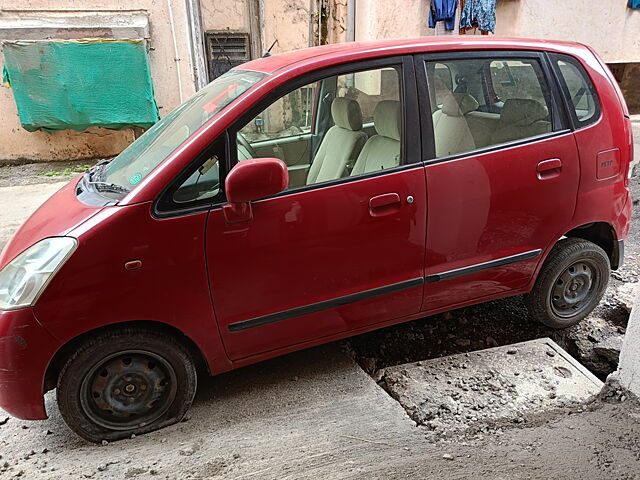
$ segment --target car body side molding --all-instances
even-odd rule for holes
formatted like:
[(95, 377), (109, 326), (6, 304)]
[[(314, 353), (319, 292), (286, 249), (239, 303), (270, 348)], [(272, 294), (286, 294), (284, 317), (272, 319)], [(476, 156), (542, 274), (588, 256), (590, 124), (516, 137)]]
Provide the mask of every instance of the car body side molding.
[(426, 276), (424, 282), (428, 284), (451, 279), (465, 275), (476, 273), (481, 271), (522, 261), (537, 257), (541, 253), (542, 249), (537, 249), (481, 263)]
[(446, 280), (473, 273), (537, 257), (541, 253), (541, 249), (537, 249), (518, 254), (437, 274), (430, 275), (424, 278), (416, 278), (340, 297), (274, 313), (268, 315), (240, 321), (229, 325), (227, 329), (231, 332), (238, 332), (305, 315), (368, 299), (412, 288), (428, 283)]
[(255, 318), (240, 321), (229, 325), (227, 329), (231, 332), (237, 332), (289, 319), (307, 314), (313, 313), (364, 300), (420, 286), (424, 284), (424, 278), (420, 277), (352, 294), (339, 297), (329, 300), (318, 302), (301, 307), (294, 308)]

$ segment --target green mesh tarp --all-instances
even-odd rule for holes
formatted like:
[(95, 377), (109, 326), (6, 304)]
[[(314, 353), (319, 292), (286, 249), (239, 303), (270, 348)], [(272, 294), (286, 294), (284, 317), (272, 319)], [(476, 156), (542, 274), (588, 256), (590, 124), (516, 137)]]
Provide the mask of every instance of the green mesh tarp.
[(100, 126), (112, 129), (119, 129), (131, 127), (149, 127), (159, 119), (157, 106), (155, 102), (146, 47), (144, 41), (99, 41), (26, 42), (5, 43), (3, 47), (5, 64), (3, 74), (4, 80), (12, 89), (22, 127), (29, 131), (72, 129), (82, 131), (91, 126)]

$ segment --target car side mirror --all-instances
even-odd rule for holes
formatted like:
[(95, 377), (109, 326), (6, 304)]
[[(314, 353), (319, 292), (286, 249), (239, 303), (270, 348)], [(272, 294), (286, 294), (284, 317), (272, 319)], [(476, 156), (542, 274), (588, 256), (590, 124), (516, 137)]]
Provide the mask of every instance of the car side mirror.
[(288, 186), (289, 180), (287, 165), (281, 160), (276, 158), (258, 158), (241, 161), (232, 168), (225, 180), (226, 197), (229, 203), (223, 207), (226, 223), (237, 223), (252, 220), (251, 202), (276, 194), (284, 190)]

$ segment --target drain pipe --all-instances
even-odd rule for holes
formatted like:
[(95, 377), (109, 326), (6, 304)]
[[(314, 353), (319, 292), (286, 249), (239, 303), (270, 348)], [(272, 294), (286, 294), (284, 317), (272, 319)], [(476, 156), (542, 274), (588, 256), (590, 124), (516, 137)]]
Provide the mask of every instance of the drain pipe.
[(356, 0), (348, 0), (347, 7), (347, 41), (351, 42), (355, 41), (355, 34), (356, 12)]
[(180, 104), (182, 104), (184, 100), (182, 82), (180, 68), (180, 60), (178, 48), (174, 17), (173, 12), (173, 6), (171, 0), (166, 0), (169, 18), (173, 44), (174, 54), (174, 58), (178, 88), (179, 100)]
[(313, 47), (315, 43), (313, 34), (314, 28), (314, 20), (315, 0), (309, 0), (309, 17), (308, 40), (308, 46)]
[(200, 0), (186, 0), (187, 14), (187, 22), (189, 33), (189, 38), (191, 50), (191, 56), (195, 85), (196, 92), (208, 84), (207, 65), (205, 54), (203, 29), (202, 24)]

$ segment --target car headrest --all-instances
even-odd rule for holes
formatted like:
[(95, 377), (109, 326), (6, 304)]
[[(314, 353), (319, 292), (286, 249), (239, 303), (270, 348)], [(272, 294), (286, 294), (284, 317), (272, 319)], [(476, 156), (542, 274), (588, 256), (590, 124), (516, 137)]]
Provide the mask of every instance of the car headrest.
[(507, 99), (504, 104), (501, 112), (500, 121), (502, 124), (523, 126), (532, 124), (547, 117), (548, 111), (546, 107), (536, 100), (530, 99), (517, 99)]
[(338, 126), (345, 129), (356, 131), (362, 130), (362, 116), (360, 107), (357, 101), (342, 97), (338, 97), (333, 100), (331, 107), (331, 112), (334, 123)]
[(386, 137), (399, 141), (401, 137), (401, 131), (400, 102), (392, 100), (383, 100), (376, 105), (373, 116), (374, 118), (374, 126), (377, 134)]
[(448, 116), (459, 117), (476, 110), (479, 106), (479, 104), (473, 96), (465, 93), (450, 93), (444, 98), (442, 108), (442, 113)]

